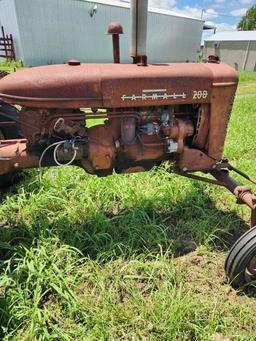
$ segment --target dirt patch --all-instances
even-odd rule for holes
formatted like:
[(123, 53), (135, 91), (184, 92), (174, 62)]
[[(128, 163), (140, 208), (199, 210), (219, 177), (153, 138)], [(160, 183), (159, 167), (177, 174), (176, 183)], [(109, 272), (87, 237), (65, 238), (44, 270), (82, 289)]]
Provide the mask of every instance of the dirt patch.
[(200, 300), (204, 300), (204, 296), (209, 302), (209, 297), (217, 297), (221, 300), (226, 300), (227, 303), (231, 304), (235, 302), (243, 304), (246, 302), (252, 304), (252, 296), (249, 291), (240, 292), (233, 289), (228, 282), (225, 274), (224, 267), (226, 253), (222, 252), (220, 253), (214, 252), (210, 255), (201, 255), (199, 250), (175, 260), (177, 263), (181, 263), (185, 270), (186, 276), (185, 285), (197, 295), (198, 295)]

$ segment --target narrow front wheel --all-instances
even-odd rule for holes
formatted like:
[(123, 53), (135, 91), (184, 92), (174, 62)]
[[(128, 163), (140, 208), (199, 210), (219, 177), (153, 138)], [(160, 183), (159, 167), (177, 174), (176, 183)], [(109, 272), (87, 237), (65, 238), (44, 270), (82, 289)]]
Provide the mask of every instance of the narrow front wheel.
[(226, 274), (229, 279), (232, 286), (236, 288), (243, 286), (250, 283), (256, 282), (256, 226), (242, 235), (235, 243), (230, 250), (225, 262), (225, 270)]

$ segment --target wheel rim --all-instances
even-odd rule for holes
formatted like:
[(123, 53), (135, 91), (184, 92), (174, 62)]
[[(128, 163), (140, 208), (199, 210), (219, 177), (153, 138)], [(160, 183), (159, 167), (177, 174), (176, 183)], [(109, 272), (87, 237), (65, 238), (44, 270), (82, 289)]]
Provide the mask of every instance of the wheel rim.
[(245, 272), (245, 276), (246, 282), (249, 282), (256, 279), (256, 256), (255, 256), (253, 257), (252, 257), (247, 266)]

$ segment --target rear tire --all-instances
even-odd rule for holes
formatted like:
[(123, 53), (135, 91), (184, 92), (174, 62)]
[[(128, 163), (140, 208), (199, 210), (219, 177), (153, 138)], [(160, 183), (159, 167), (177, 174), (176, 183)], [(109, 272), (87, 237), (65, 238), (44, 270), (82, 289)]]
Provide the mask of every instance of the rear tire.
[[(13, 118), (14, 122), (18, 117), (18, 112), (15, 107), (12, 106), (2, 102), (0, 102), (0, 122), (7, 121), (8, 119), (12, 120)], [(0, 140), (13, 139), (18, 139), (22, 138), (21, 134), (18, 128), (18, 125), (14, 125), (12, 126), (0, 127)], [(15, 183), (20, 179), (22, 172), (20, 171), (14, 171), (8, 174), (0, 175), (0, 188), (5, 188)], [(2, 115), (1, 116), (1, 112), (8, 115), (8, 118)]]
[(256, 280), (256, 226), (251, 229), (242, 235), (235, 243), (232, 247), (226, 259), (225, 264), (225, 270), (226, 274), (230, 281), (230, 284), (235, 288), (250, 284), (251, 283)]

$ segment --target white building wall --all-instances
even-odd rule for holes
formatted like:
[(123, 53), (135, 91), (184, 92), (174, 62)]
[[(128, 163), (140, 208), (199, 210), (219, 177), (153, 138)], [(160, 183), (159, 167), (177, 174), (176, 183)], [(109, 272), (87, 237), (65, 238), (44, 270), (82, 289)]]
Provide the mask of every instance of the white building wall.
[[(108, 24), (112, 21), (121, 22), (124, 28), (124, 33), (121, 37), (121, 62), (132, 62), (129, 56), (130, 38), (130, 12), (126, 4), (119, 6), (114, 6), (90, 1), (68, 0), (0, 0), (0, 2), (10, 2), (15, 3), (18, 23), (19, 33), (16, 28), (10, 32), (17, 36), (17, 45), (23, 47), (23, 59), (26, 65), (30, 66), (46, 64), (63, 63), (72, 58), (78, 59), (84, 62), (112, 62), (112, 38), (106, 34)], [(150, 12), (148, 22), (148, 37), (147, 52), (149, 62), (196, 61), (200, 46), (203, 21)], [(98, 12), (91, 18), (90, 11), (96, 3)]]
[[(24, 57), (21, 44), (20, 42), (20, 38), (19, 29), (17, 21), (15, 4), (15, 0), (0, 0), (0, 26), (3, 26), (7, 35), (12, 34), (13, 36), (15, 47), (15, 52), (18, 59), (24, 59)], [(2, 36), (1, 30), (0, 32), (0, 36)]]
[(201, 39), (203, 28), (203, 23), (202, 21), (179, 17), (149, 12), (148, 20), (148, 37), (147, 41), (149, 61), (158, 62), (175, 62), (196, 61), (200, 50)]
[(256, 71), (256, 41), (225, 41), (219, 42), (207, 41), (205, 42), (204, 53), (206, 59), (210, 55), (217, 55), (221, 61), (231, 66), (237, 70), (250, 71)]

